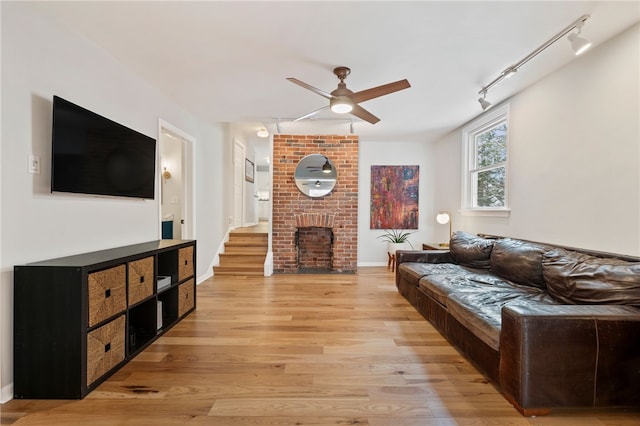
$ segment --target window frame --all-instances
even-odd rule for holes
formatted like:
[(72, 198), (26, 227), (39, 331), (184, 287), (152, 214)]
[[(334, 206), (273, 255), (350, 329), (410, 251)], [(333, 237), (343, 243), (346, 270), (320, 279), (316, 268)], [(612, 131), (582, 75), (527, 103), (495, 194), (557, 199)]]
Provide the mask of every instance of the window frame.
[[(509, 176), (510, 142), (509, 103), (492, 109), (467, 125), (462, 130), (462, 163), (461, 214), (469, 216), (487, 216), (506, 217), (510, 215), (509, 200)], [(502, 163), (497, 163), (490, 166), (476, 167), (476, 148), (475, 139), (477, 135), (488, 130), (504, 121), (507, 127), (506, 132), (506, 161)], [(483, 207), (473, 206), (476, 198), (476, 182), (473, 178), (474, 174), (500, 167), (505, 167), (504, 202), (504, 206), (496, 207)]]

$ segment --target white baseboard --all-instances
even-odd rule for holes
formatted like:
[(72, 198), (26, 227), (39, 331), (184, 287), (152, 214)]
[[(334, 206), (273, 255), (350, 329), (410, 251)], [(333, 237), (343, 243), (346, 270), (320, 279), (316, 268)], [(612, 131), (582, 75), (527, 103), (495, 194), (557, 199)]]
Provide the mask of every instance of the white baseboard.
[(210, 278), (213, 277), (213, 266), (210, 266), (205, 274), (202, 275), (197, 278), (196, 285), (198, 285)]
[(9, 383), (11, 384), (6, 385), (0, 389), (0, 403), (5, 403), (13, 399), (14, 390), (13, 389), (13, 383)]
[(387, 266), (387, 262), (358, 262), (357, 265), (359, 267), (368, 267)]
[(213, 269), (214, 266), (220, 266), (220, 254), (224, 252), (224, 244), (229, 241), (229, 235), (231, 231), (235, 229), (233, 226), (229, 226), (223, 239), (219, 245), (215, 255), (208, 269), (211, 273), (211, 275), (207, 275), (206, 279), (214, 276)]
[(271, 276), (273, 273), (273, 252), (269, 251), (266, 256), (265, 258), (264, 267), (264, 276)]

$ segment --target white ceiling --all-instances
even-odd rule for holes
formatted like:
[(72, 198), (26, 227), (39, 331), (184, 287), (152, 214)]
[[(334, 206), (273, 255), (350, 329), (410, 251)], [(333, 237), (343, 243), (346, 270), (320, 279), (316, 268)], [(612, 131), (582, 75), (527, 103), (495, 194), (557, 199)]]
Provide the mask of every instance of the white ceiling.
[[(344, 1), (340, 2), (273, 1), (119, 2), (48, 2), (39, 4), (51, 17), (103, 47), (114, 57), (204, 122), (235, 122), (246, 131), (246, 139), (256, 138), (255, 131), (264, 124), (273, 134), (279, 117), (283, 133), (310, 134), (348, 134), (351, 117), (327, 112), (294, 124), (290, 120), (326, 105), (327, 100), (286, 80), (291, 76), (330, 93), (339, 82), (331, 70), (337, 66), (349, 66), (352, 71), (346, 82), (350, 90), (357, 91), (406, 78), (412, 84), (411, 88), (363, 103), (363, 107), (382, 119), (374, 125), (354, 119), (354, 129), (362, 141), (432, 141), (479, 114), (478, 91), (507, 67), (518, 61), (585, 13), (591, 15), (581, 34), (597, 46), (640, 20), (640, 2), (533, 1), (529, 2)], [(527, 64), (513, 77), (492, 88), (487, 98), (494, 104), (514, 94), (575, 58), (567, 40), (560, 40)]]

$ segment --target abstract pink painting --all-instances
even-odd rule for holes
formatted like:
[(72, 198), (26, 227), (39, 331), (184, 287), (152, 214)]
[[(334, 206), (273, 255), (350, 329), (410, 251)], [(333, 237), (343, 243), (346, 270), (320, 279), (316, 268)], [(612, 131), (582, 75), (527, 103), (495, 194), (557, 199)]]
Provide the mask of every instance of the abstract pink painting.
[(371, 166), (371, 188), (370, 229), (418, 229), (419, 165), (412, 166)]

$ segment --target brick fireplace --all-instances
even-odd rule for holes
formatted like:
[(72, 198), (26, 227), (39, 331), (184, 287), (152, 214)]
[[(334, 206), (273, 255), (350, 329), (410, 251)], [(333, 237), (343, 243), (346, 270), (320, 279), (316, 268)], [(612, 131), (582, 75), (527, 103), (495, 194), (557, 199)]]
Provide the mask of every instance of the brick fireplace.
[(333, 271), (333, 232), (331, 228), (311, 227), (297, 228), (296, 235), (298, 272), (329, 272)]
[[(357, 271), (358, 170), (358, 137), (353, 135), (345, 136), (327, 135), (274, 135), (272, 203), (273, 207), (272, 228), (272, 242), (274, 273), (296, 273), (311, 270), (348, 273)], [(294, 180), (295, 167), (301, 159), (307, 155), (317, 153), (327, 156), (337, 168), (337, 182), (332, 192), (322, 197), (311, 198), (299, 191)], [(301, 253), (300, 243), (305, 244)]]

